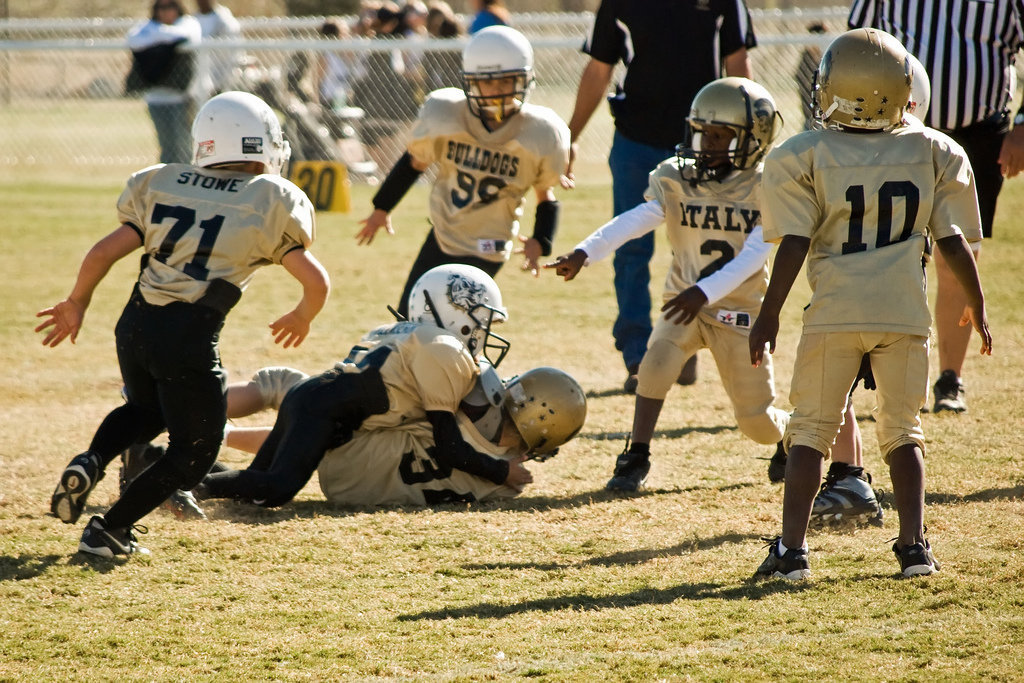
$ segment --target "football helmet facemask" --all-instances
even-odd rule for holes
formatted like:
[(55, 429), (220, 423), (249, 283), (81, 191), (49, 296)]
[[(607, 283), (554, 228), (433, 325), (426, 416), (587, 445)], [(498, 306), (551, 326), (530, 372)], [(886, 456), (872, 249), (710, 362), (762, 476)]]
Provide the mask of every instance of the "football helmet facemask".
[(815, 115), (825, 127), (838, 127), (880, 130), (889, 128), (900, 123), (911, 94), (913, 67), (906, 49), (893, 35), (874, 28), (860, 28), (845, 32), (832, 41), (822, 56), (817, 73), (814, 96)]
[(279, 174), (290, 157), (290, 145), (283, 137), (280, 123), (275, 113), (263, 100), (249, 93), (232, 91), (220, 94), (210, 99), (201, 107), (194, 120), (192, 128), (193, 146), (193, 164), (202, 167), (215, 167), (232, 163), (254, 161), (264, 163), (264, 173)]
[[(748, 169), (759, 163), (775, 142), (783, 125), (782, 117), (771, 94), (761, 85), (749, 79), (737, 77), (724, 77), (706, 85), (695, 95), (688, 118), (689, 140), (677, 146), (676, 153), (680, 160), (681, 173), (685, 168), (684, 160), (693, 160), (693, 177), (687, 177), (689, 172), (684, 172), (684, 180), (694, 183), (710, 179), (722, 179), (733, 169)], [(702, 138), (706, 126), (722, 126), (735, 133), (727, 152), (709, 152), (702, 149)], [(720, 158), (724, 155), (728, 163), (709, 166), (711, 159)]]
[(462, 341), (475, 358), (482, 355), (496, 368), (508, 352), (510, 344), (507, 340), (491, 332), (492, 325), (506, 321), (509, 315), (502, 303), (501, 293), (493, 279), (478, 267), (461, 264), (447, 264), (430, 269), (417, 280), (409, 296), (409, 317), (411, 321), (436, 325), (450, 332)]
[(527, 447), (527, 454), (535, 459), (542, 460), (554, 455), (560, 446), (572, 439), (581, 430), (586, 418), (587, 406), (585, 394), (576, 380), (563, 371), (550, 367), (539, 367), (511, 379), (506, 386), (505, 409)]
[[(533, 67), (534, 63), (533, 49), (526, 37), (518, 31), (506, 26), (492, 26), (476, 32), (463, 51), (463, 87), (470, 111), (490, 130), (494, 124), (500, 124), (521, 109), (534, 85)], [(508, 85), (502, 92), (484, 91), (494, 81), (507, 81)]]

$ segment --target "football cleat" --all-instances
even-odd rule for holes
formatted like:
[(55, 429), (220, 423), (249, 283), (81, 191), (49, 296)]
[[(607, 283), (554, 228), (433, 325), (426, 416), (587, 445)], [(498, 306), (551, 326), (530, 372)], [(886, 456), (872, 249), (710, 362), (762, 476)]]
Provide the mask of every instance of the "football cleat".
[(940, 566), (931, 551), (929, 542), (925, 539), (924, 543), (916, 543), (899, 548), (898, 543), (894, 543), (892, 550), (900, 562), (902, 576), (907, 577), (929, 575), (940, 570)]
[(645, 482), (651, 466), (648, 454), (629, 452), (628, 447), (623, 453), (618, 456), (612, 477), (606, 485), (606, 489), (611, 491), (636, 492)]
[(137, 529), (141, 533), (147, 533), (147, 528), (140, 526), (135, 526), (123, 529), (112, 529), (108, 527), (102, 516), (93, 516), (85, 529), (81, 538), (78, 551), (110, 559), (116, 556), (128, 556), (134, 554), (149, 554), (149, 550), (138, 545), (137, 540), (133, 532)]
[(777, 445), (776, 451), (771, 457), (768, 468), (768, 477), (770, 482), (775, 483), (783, 482), (785, 479), (787, 453), (781, 440)]
[(871, 486), (871, 476), (860, 467), (855, 467), (842, 463), (834, 462), (830, 467), (824, 482), (814, 500), (810, 521), (811, 526), (818, 527), (848, 523), (869, 523), (876, 526), (883, 526), (883, 512), (876, 495)]
[(51, 497), (51, 513), (67, 524), (75, 523), (80, 516), (85, 506), (88, 496), (104, 474), (100, 467), (98, 456), (88, 451), (75, 457), (69, 464), (63, 472), (59, 483)]
[(207, 516), (198, 503), (197, 499), (191, 491), (179, 490), (171, 494), (172, 495), (159, 506), (163, 509), (170, 511), (178, 519), (183, 521), (194, 520), (207, 520)]
[(953, 370), (948, 369), (943, 371), (933, 387), (935, 401), (933, 409), (934, 414), (944, 411), (956, 413), (966, 412), (967, 408), (965, 397), (965, 391), (962, 381)]
[(755, 572), (754, 578), (781, 578), (791, 581), (808, 579), (811, 574), (808, 561), (808, 551), (804, 548), (790, 548), (782, 555), (778, 554), (780, 537), (763, 538), (768, 549), (768, 555)]

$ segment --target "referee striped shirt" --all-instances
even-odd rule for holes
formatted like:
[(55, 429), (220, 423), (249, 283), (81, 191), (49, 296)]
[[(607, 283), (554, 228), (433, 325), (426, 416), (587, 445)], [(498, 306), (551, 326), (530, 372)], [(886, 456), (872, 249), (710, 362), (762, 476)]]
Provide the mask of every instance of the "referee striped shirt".
[(962, 128), (1006, 112), (1016, 83), (1014, 68), (1015, 55), (1024, 45), (1024, 0), (853, 0), (848, 23), (850, 28), (873, 27), (892, 33), (924, 64), (931, 80), (931, 100), (926, 122), (929, 126), (943, 130)]

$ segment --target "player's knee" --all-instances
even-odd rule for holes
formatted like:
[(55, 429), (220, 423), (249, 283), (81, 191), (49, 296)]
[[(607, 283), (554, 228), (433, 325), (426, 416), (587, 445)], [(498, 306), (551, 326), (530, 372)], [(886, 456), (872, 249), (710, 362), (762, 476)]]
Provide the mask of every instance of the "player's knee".
[(252, 381), (258, 388), (265, 407), (276, 409), (280, 407), (285, 396), (290, 389), (309, 376), (298, 370), (287, 367), (267, 367), (261, 369), (252, 377)]
[(686, 360), (686, 354), (674, 344), (666, 340), (654, 340), (643, 357), (638, 374), (638, 393), (648, 398), (664, 399), (675, 382)]
[(740, 430), (743, 434), (757, 443), (768, 445), (775, 444), (782, 440), (789, 417), (780, 411), (775, 414), (775, 409), (770, 409), (769, 411), (755, 415), (747, 416), (737, 416), (737, 423)]

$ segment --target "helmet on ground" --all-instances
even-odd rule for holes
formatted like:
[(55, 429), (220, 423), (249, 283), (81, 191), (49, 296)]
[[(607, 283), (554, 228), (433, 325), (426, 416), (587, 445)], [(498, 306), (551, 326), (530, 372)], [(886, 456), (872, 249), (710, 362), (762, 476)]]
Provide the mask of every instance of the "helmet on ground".
[[(472, 355), (476, 357), (483, 354), (496, 368), (506, 354), (510, 345), (508, 341), (491, 332), (492, 325), (506, 321), (509, 315), (502, 303), (501, 292), (492, 278), (482, 270), (473, 266), (461, 264), (446, 264), (430, 269), (417, 280), (410, 292), (408, 306), (410, 321), (433, 324), (450, 332), (463, 341)], [(491, 358), (487, 351), (497, 354), (497, 358)]]
[[(490, 26), (474, 34), (463, 51), (463, 85), (470, 111), (486, 125), (487, 121), (501, 122), (521, 109), (534, 85), (533, 67), (534, 59), (532, 46), (523, 34), (507, 26)], [(480, 82), (508, 78), (513, 82), (506, 92), (483, 94)]]
[(538, 367), (510, 380), (506, 386), (508, 394), (505, 403), (505, 408), (527, 447), (529, 454), (542, 458), (554, 455), (559, 447), (578, 434), (585, 422), (587, 407), (585, 394), (573, 377), (561, 370), (550, 367)]
[[(772, 96), (765, 87), (749, 79), (737, 77), (724, 77), (708, 83), (695, 95), (687, 121), (690, 131), (690, 145), (685, 143), (677, 147), (677, 155), (682, 159), (693, 159), (696, 172), (696, 181), (722, 177), (733, 168), (748, 169), (759, 163), (771, 148), (782, 128), (783, 119)], [(735, 133), (727, 154), (729, 163), (716, 168), (708, 167), (701, 146), (704, 129), (708, 126), (724, 126)]]
[(919, 120), (924, 121), (929, 108), (931, 91), (930, 84), (930, 79), (924, 66), (914, 55), (908, 52), (908, 57), (912, 66), (913, 79), (911, 85), (910, 99), (906, 108), (906, 113), (913, 115)]
[(193, 164), (202, 167), (213, 167), (233, 163), (254, 161), (264, 163), (266, 173), (279, 174), (290, 157), (290, 145), (283, 137), (280, 122), (271, 108), (257, 96), (244, 92), (232, 91), (220, 94), (210, 99), (201, 107), (194, 120), (192, 128), (193, 146)]
[(815, 95), (816, 115), (827, 128), (836, 126), (874, 130), (885, 129), (900, 123), (905, 108), (910, 99), (913, 76), (913, 67), (906, 49), (895, 37), (881, 30), (870, 28), (861, 28), (849, 31), (834, 39), (822, 55), (817, 75)]

